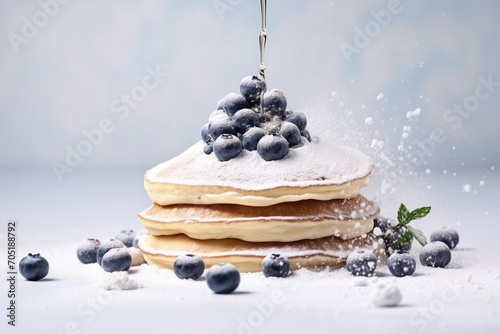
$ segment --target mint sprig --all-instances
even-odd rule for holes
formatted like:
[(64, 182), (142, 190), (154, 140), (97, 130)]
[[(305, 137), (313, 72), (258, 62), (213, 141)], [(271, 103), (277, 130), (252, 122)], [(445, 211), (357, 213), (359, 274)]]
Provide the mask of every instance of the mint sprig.
[(431, 207), (421, 207), (416, 209), (410, 212), (405, 205), (401, 203), (397, 214), (398, 224), (401, 230), (401, 235), (399, 240), (402, 244), (406, 243), (411, 242), (412, 239), (416, 239), (424, 247), (427, 243), (427, 239), (422, 231), (409, 225), (412, 221), (418, 219), (422, 218), (426, 216), (430, 213)]

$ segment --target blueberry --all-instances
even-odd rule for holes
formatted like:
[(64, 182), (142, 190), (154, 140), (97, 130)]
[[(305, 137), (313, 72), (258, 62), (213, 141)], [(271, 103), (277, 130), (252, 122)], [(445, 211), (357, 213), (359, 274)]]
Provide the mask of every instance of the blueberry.
[(265, 277), (286, 277), (290, 270), (290, 264), (288, 258), (279, 254), (269, 254), (263, 259), (262, 264), (262, 270)]
[(236, 93), (230, 93), (224, 98), (223, 109), (227, 115), (232, 116), (239, 110), (241, 109), (250, 108), (251, 104), (241, 95)]
[(234, 123), (235, 128), (239, 133), (243, 133), (250, 128), (259, 126), (259, 115), (254, 110), (246, 108), (247, 109), (242, 109), (238, 111), (233, 115), (232, 119)]
[(210, 143), (206, 143), (204, 146), (204, 153), (208, 155), (210, 155), (213, 151), (213, 145), (210, 141)]
[(262, 80), (255, 76), (248, 76), (243, 78), (240, 84), (240, 91), (241, 95), (251, 103), (255, 103), (259, 102), (261, 98), (261, 94), (265, 89), (266, 85)]
[(388, 219), (382, 216), (379, 216), (373, 220), (374, 225), (374, 229), (378, 227), (382, 233), (386, 233), (391, 226)]
[(212, 141), (212, 139), (209, 133), (209, 124), (207, 123), (202, 127), (201, 134), (202, 139), (204, 143), (207, 143)]
[(306, 129), (307, 123), (307, 119), (304, 113), (300, 112), (292, 111), (286, 112), (286, 114), (285, 121), (290, 122), (296, 125), (300, 131), (302, 131)]
[(114, 248), (106, 252), (102, 258), (101, 266), (106, 272), (127, 271), (131, 267), (132, 261), (132, 257), (128, 249), (124, 248)]
[(206, 280), (208, 287), (213, 291), (218, 294), (227, 294), (233, 292), (238, 286), (240, 282), (240, 274), (236, 267), (229, 263), (221, 263), (213, 265), (207, 272)]
[(97, 251), (100, 246), (100, 241), (96, 239), (88, 238), (79, 245), (77, 249), (77, 256), (80, 261), (81, 262), (85, 264), (96, 263), (96, 261)]
[(263, 103), (264, 111), (269, 112), (275, 116), (283, 117), (285, 114), (287, 103), (286, 97), (282, 91), (277, 89), (264, 93), (264, 99)]
[(294, 124), (290, 122), (284, 121), (281, 124), (280, 131), (279, 129), (279, 134), (286, 139), (289, 145), (289, 147), (292, 147), (298, 145), (301, 141), (301, 137), (299, 128)]
[(243, 148), (247, 150), (252, 151), (257, 149), (257, 145), (259, 141), (262, 137), (266, 135), (266, 133), (262, 128), (256, 127), (254, 127), (249, 129), (243, 134), (242, 139)]
[(387, 264), (390, 272), (395, 276), (399, 277), (403, 277), (408, 275), (412, 275), (415, 271), (416, 267), (416, 262), (414, 258), (410, 254), (406, 253), (393, 253), (388, 259)]
[(133, 247), (138, 248), (138, 243), (141, 237), (149, 234), (149, 232), (145, 230), (142, 230), (137, 232), (133, 240)]
[(176, 276), (182, 279), (193, 279), (195, 280), (202, 276), (203, 272), (204, 272), (205, 266), (204, 262), (201, 257), (191, 254), (180, 255), (180, 256), (176, 258), (173, 265), (173, 269)]
[(288, 153), (289, 149), (289, 145), (286, 139), (279, 135), (264, 135), (258, 142), (257, 146), (257, 150), (260, 156), (264, 159), (268, 161), (281, 159)]
[(421, 249), (420, 256), (420, 261), (422, 265), (431, 267), (435, 267), (444, 268), (451, 260), (451, 252), (448, 246), (444, 243), (440, 241), (434, 241), (427, 244)]
[(459, 241), (459, 236), (456, 230), (450, 228), (444, 227), (431, 233), (430, 237), (430, 241), (439, 241), (443, 242), (448, 246), (450, 250), (455, 248)]
[(122, 241), (125, 246), (128, 247), (132, 247), (133, 245), (133, 240), (135, 236), (135, 231), (133, 230), (123, 230), (114, 238), (121, 241)]
[(301, 131), (301, 136), (305, 137), (310, 143), (312, 140), (312, 138), (308, 130), (306, 129)]
[(96, 257), (96, 261), (100, 266), (103, 257), (110, 249), (117, 248), (123, 248), (126, 246), (120, 240), (114, 239), (109, 239), (101, 243), (100, 247), (98, 248)]
[(22, 258), (19, 264), (19, 271), (23, 277), (30, 281), (37, 281), (42, 279), (48, 275), (49, 269), (49, 264), (47, 260), (39, 254), (33, 254), (29, 253), (26, 257)]
[(239, 155), (242, 150), (242, 143), (240, 139), (236, 136), (229, 134), (223, 134), (217, 138), (213, 144), (213, 150), (216, 156), (219, 161), (226, 161), (231, 159)]
[(210, 128), (211, 121), (212, 122), (218, 119), (232, 119), (221, 109), (213, 111), (209, 117), (209, 121), (208, 122)]
[(225, 98), (223, 98), (219, 100), (217, 104), (216, 110), (223, 110), (223, 106), (224, 104)]
[(210, 137), (215, 141), (220, 135), (224, 134), (228, 134), (237, 135), (237, 131), (233, 121), (231, 119), (227, 118), (225, 119), (219, 118), (210, 123), (209, 130)]
[(346, 263), (346, 268), (352, 275), (357, 276), (364, 276), (369, 277), (373, 276), (375, 270), (377, 265), (377, 261), (376, 257), (373, 252), (365, 250), (356, 250), (351, 253), (347, 258)]
[(412, 241), (407, 242), (403, 243), (400, 242), (401, 234), (402, 236), (401, 230), (398, 226), (394, 227), (390, 226), (384, 234), (383, 239), (385, 246), (385, 250), (388, 257), (395, 252), (409, 252), (411, 249)]

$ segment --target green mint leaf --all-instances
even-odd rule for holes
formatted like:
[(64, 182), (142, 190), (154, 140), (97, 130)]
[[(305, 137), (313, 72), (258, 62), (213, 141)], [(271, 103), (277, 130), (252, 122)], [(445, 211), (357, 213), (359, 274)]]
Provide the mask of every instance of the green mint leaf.
[(409, 211), (405, 205), (401, 203), (400, 207), (399, 208), (397, 216), (399, 224), (399, 225), (404, 226), (411, 222), (411, 215)]
[(425, 217), (430, 212), (431, 208), (432, 207), (422, 207), (414, 210), (410, 213), (410, 217), (412, 221), (413, 220)]
[(413, 234), (415, 239), (419, 242), (421, 246), (425, 246), (427, 243), (427, 239), (423, 232), (421, 230), (408, 226), (409, 232), (410, 230)]
[(414, 236), (413, 232), (409, 229), (404, 228), (404, 229), (401, 230), (401, 236), (399, 240), (400, 243), (403, 244), (411, 242), (414, 237)]

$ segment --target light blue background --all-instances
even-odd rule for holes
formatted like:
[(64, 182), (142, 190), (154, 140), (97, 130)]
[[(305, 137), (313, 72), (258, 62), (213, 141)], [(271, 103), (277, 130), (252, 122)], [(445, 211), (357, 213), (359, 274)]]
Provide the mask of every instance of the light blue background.
[[(28, 167), (52, 172), (53, 161), (64, 163), (67, 146), (74, 148), (85, 138), (81, 131), (97, 128), (101, 119), (110, 118), (114, 128), (71, 173), (77, 173), (89, 168), (117, 167), (125, 168), (129, 166), (146, 169), (179, 153), (199, 139), (199, 131), (221, 97), (238, 89), (242, 77), (258, 73), (258, 37), (260, 26), (260, 9), (258, 0), (226, 1), (88, 1), (74, 0), (60, 5), (57, 13), (16, 51), (8, 37), (13, 33), (21, 36), (25, 18), (31, 21), (42, 8), (38, 1), (2, 1), (0, 5), (0, 167)], [(269, 0), (268, 37), (266, 60), (268, 87), (284, 89), (291, 108), (307, 113), (313, 134), (332, 136), (342, 143), (360, 148), (374, 157), (381, 170), (397, 170), (398, 161), (411, 161), (410, 153), (416, 142), (429, 139), (434, 129), (443, 128), (447, 138), (414, 169), (436, 171), (475, 167), (485, 173), (498, 163), (500, 86), (463, 121), (463, 127), (456, 129), (442, 118), (446, 111), (473, 94), (480, 75), (500, 83), (499, 1), (419, 1), (401, 0), (401, 11), (391, 16), (389, 23), (348, 61), (340, 49), (342, 43), (354, 44), (356, 31), (376, 22), (370, 12), (387, 9), (389, 1), (343, 1)], [(168, 77), (122, 120), (111, 109), (110, 103), (141, 83), (149, 68), (158, 67), (169, 73)], [(407, 119), (406, 112), (421, 107), (421, 116), (417, 119)], [(216, 3), (226, 3), (230, 7), (222, 14), (215, 9)], [(404, 126), (412, 127), (407, 139), (402, 137)], [(365, 124), (365, 117), (373, 117), (373, 125)], [(373, 139), (383, 141), (383, 146), (372, 145)], [(379, 157), (382, 152), (396, 167)], [(379, 101), (375, 98), (382, 92), (385, 97)], [(405, 151), (397, 151), (401, 143)]]

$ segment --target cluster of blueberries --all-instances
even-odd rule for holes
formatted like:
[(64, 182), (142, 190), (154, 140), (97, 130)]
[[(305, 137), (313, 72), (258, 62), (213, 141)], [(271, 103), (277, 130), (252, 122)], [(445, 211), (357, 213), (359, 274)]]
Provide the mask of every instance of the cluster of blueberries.
[[(96, 239), (89, 238), (82, 242), (77, 249), (77, 257), (83, 264), (97, 263), (107, 272), (126, 271), (131, 268), (132, 261), (132, 257), (129, 250), (130, 247), (138, 248), (138, 240), (144, 234), (135, 232), (132, 230), (123, 230), (114, 238), (101, 242)], [(240, 280), (240, 274), (236, 267), (229, 263), (222, 263), (212, 266), (207, 272), (206, 281), (210, 289), (216, 293), (223, 294), (231, 293), (238, 287)], [(200, 278), (205, 270), (205, 265), (201, 257), (193, 254), (186, 254), (177, 257), (174, 263), (173, 269), (176, 276), (183, 279), (196, 279)], [(283, 277), (287, 276), (290, 270), (289, 260), (286, 257), (275, 254), (271, 254), (262, 261), (262, 268), (263, 272), (266, 277)]]
[(205, 144), (204, 153), (209, 154), (214, 153), (218, 160), (227, 161), (239, 155), (244, 149), (250, 151), (256, 150), (262, 158), (269, 161), (282, 159), (288, 153), (289, 149), (301, 144), (303, 137), (310, 141), (311, 137), (307, 129), (307, 118), (303, 113), (295, 111), (287, 111), (287, 100), (284, 93), (276, 88), (266, 93), (266, 83), (255, 76), (247, 76), (240, 82), (240, 93), (231, 93), (227, 95), (218, 102), (216, 110), (211, 115), (207, 124), (202, 127), (201, 134), (202, 139)]
[(102, 242), (97, 239), (89, 238), (82, 242), (77, 249), (77, 256), (80, 261), (85, 264), (98, 263), (106, 272), (127, 271), (132, 266), (132, 256), (129, 248), (133, 247), (137, 248), (139, 238), (144, 234), (140, 233), (137, 233), (133, 230), (123, 230), (114, 238), (108, 239)]
[[(415, 272), (416, 266), (416, 262), (413, 256), (409, 252), (411, 248), (411, 241), (403, 244), (399, 241), (401, 235), (398, 226), (392, 226), (387, 218), (380, 216), (374, 220), (374, 225), (380, 229), (382, 233), (382, 237), (386, 246), (385, 250), (388, 257), (387, 263), (389, 271), (395, 276), (400, 277), (411, 275)], [(451, 249), (455, 248), (459, 240), (459, 236), (456, 230), (444, 227), (442, 229), (432, 232), (430, 238), (431, 243), (428, 243), (421, 249), (419, 257), (421, 264), (425, 266), (444, 268), (451, 260)], [(377, 264), (377, 259), (374, 253), (366, 250), (359, 250), (351, 253), (348, 257), (346, 263), (346, 269), (355, 276), (363, 276), (370, 277), (374, 274)]]

